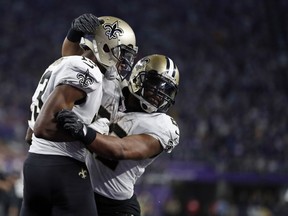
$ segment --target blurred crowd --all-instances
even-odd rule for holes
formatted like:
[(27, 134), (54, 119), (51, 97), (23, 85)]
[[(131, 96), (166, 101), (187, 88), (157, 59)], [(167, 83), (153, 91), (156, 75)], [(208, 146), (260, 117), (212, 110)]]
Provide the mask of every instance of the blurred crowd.
[(117, 1), (109, 0), (97, 2), (90, 0), (84, 3), (71, 0), (55, 1), (36, 0), (32, 2), (17, 0), (5, 0), (0, 2), (1, 25), (0, 56), (0, 128), (1, 148), (8, 149), (10, 153), (1, 150), (0, 156), (1, 172), (12, 173), (19, 170), (18, 165), (25, 156), (27, 149), (24, 139), (32, 94), (43, 71), (49, 64), (60, 56), (61, 45), (73, 18), (83, 13), (89, 12), (99, 15), (114, 15), (126, 20), (134, 29), (138, 40), (139, 58), (147, 54), (158, 53), (167, 55), (175, 61), (180, 71), (180, 87), (175, 106), (169, 112), (179, 123), (181, 134), (180, 144), (169, 157), (164, 160), (194, 162), (208, 164), (217, 171), (226, 172), (236, 172), (277, 173), (285, 174), (288, 170), (288, 87), (288, 2), (284, 0), (244, 0), (238, 1), (216, 0), (176, 0)]
[(182, 139), (181, 146), (173, 158), (190, 161), (196, 160), (205, 161), (216, 165), (219, 169), (227, 171), (279, 172), (287, 172), (288, 134), (288, 89), (287, 85), (288, 79), (287, 43), (288, 17), (284, 12), (288, 7), (287, 2), (283, 1), (205, 1), (200, 4), (192, 6), (189, 16), (189, 29), (186, 41), (188, 47), (180, 44), (181, 50), (185, 50), (186, 63), (182, 62), (184, 66), (184, 77), (176, 106), (179, 124), (182, 128)]

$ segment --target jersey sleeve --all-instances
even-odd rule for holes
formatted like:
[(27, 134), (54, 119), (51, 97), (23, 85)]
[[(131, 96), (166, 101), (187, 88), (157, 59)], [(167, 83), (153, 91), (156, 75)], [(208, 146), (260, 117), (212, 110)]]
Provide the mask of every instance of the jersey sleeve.
[(144, 132), (150, 135), (159, 140), (165, 152), (170, 153), (171, 153), (174, 148), (179, 144), (180, 134), (179, 128), (175, 120), (171, 117), (165, 114), (161, 113), (162, 114), (151, 115), (150, 113), (151, 118), (150, 120), (146, 118), (145, 124), (146, 125), (140, 124), (146, 128)]
[(55, 87), (58, 85), (63, 84), (67, 84), (82, 90), (87, 93), (89, 93), (95, 90), (99, 86), (94, 84), (101, 82), (102, 82), (102, 74), (97, 66), (91, 60), (81, 56), (73, 56), (73, 57), (65, 59), (67, 62), (61, 66), (61, 67), (55, 81)]
[(155, 133), (156, 136), (160, 142), (165, 152), (170, 153), (171, 153), (174, 148), (179, 144), (180, 134), (179, 128), (175, 120), (171, 117), (167, 115), (164, 115), (163, 121), (161, 125), (163, 131), (160, 133)]

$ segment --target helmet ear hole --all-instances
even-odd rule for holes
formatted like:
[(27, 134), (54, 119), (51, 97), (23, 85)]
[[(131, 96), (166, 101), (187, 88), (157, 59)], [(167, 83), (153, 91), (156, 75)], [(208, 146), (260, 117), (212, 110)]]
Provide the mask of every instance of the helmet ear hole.
[(106, 43), (103, 47), (104, 52), (108, 53), (109, 51), (110, 53), (110, 50), (107, 44)]

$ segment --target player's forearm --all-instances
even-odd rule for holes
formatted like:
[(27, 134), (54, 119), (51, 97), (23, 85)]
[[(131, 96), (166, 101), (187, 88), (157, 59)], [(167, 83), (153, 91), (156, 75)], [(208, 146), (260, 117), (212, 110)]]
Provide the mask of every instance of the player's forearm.
[(33, 130), (28, 126), (25, 137), (25, 140), (27, 144), (31, 145), (32, 139)]
[(89, 145), (87, 145), (87, 148), (91, 151), (95, 152), (98, 155), (107, 158), (115, 160), (119, 160), (126, 159), (125, 157), (123, 145), (123, 141), (121, 138), (110, 136), (103, 135), (99, 133), (97, 133), (97, 135), (94, 141)]
[(52, 120), (50, 122), (46, 122), (35, 124), (34, 134), (36, 137), (52, 141), (59, 142), (63, 142), (74, 141), (75, 139), (76, 138), (72, 138), (71, 135), (62, 130), (57, 128), (57, 124)]
[(69, 41), (66, 37), (62, 45), (62, 51), (61, 49), (62, 56), (80, 55), (84, 54), (83, 53), (83, 49), (79, 46), (79, 42), (73, 42)]
[(121, 138), (116, 137), (107, 135), (104, 135), (97, 133), (96, 137), (93, 142), (89, 145), (87, 145), (88, 149), (94, 152), (98, 155), (107, 158), (117, 160), (141, 160), (149, 158), (154, 156), (158, 154), (162, 151), (161, 145), (160, 145), (158, 140), (148, 135), (132, 135)]
[(73, 87), (68, 85), (58, 85), (53, 91), (45, 102), (36, 120), (34, 127), (34, 132), (35, 136), (45, 139), (59, 142), (76, 140), (69, 134), (63, 129), (58, 127), (57, 121), (55, 117), (58, 112), (64, 109), (68, 109), (71, 110), (75, 104), (75, 101), (81, 100), (86, 96), (84, 92)]
[(61, 106), (48, 106), (46, 107), (44, 106), (35, 123), (34, 128), (34, 134), (36, 137), (52, 141), (61, 142), (76, 140), (71, 138), (73, 137), (61, 128), (58, 128), (57, 122), (55, 118), (56, 113), (60, 110), (61, 110)]

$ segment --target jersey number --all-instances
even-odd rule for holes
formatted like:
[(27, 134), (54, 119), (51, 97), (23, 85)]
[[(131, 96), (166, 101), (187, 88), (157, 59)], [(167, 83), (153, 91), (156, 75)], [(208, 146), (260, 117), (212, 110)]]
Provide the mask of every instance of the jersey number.
[(47, 86), (49, 80), (51, 76), (52, 71), (47, 71), (41, 78), (41, 79), (38, 85), (36, 90), (35, 95), (37, 98), (36, 104), (33, 106), (31, 112), (32, 112), (31, 117), (31, 121), (33, 121), (35, 122), (38, 116), (43, 105), (43, 102), (41, 98), (43, 94), (44, 93)]

